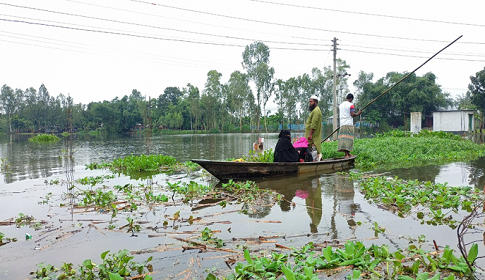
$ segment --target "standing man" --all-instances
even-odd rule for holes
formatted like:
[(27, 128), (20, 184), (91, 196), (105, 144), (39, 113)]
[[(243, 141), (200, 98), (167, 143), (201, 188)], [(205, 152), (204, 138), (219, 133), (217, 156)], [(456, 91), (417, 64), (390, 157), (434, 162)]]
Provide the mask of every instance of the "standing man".
[(353, 117), (360, 116), (363, 110), (359, 110), (356, 114), (354, 104), (350, 103), (354, 100), (354, 95), (349, 93), (346, 97), (346, 101), (342, 102), (339, 107), (340, 128), (338, 138), (338, 151), (345, 153), (345, 159), (354, 156), (349, 153), (353, 150), (354, 132)]
[(305, 129), (305, 136), (307, 139), (309, 148), (311, 148), (313, 143), (315, 145), (317, 152), (317, 156), (316, 161), (320, 161), (322, 156), (321, 153), (321, 137), (322, 115), (321, 111), (318, 105), (318, 97), (314, 95), (309, 98), (309, 111), (311, 112), (306, 122)]

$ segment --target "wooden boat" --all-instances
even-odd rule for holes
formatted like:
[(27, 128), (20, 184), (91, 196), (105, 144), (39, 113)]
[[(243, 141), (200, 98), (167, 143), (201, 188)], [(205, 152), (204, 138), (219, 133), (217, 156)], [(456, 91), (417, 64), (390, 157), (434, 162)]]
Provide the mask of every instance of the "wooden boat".
[(316, 162), (275, 162), (271, 163), (259, 162), (220, 161), (215, 161), (199, 159), (193, 159), (190, 161), (197, 163), (215, 177), (220, 180), (241, 179), (249, 179), (261, 177), (266, 177), (282, 175), (300, 174), (312, 172), (325, 173), (329, 173), (352, 168), (356, 157), (356, 156), (348, 158), (334, 158), (326, 159)]

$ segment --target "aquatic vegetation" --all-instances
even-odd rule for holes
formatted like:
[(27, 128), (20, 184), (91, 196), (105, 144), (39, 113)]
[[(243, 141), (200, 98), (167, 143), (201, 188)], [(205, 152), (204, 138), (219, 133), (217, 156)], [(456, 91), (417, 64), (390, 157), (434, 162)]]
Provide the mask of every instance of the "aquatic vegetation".
[(168, 188), (170, 190), (175, 194), (180, 194), (185, 196), (184, 200), (182, 201), (187, 202), (195, 198), (200, 198), (212, 191), (213, 191), (213, 187), (205, 185), (203, 185), (193, 181), (190, 181), (188, 184), (184, 182), (180, 182), (173, 183), (167, 182)]
[[(233, 274), (223, 278), (226, 279), (276, 279), (283, 276), (287, 279), (320, 279), (317, 275), (324, 275), (328, 276), (339, 271), (343, 268), (354, 267), (347, 279), (359, 279), (364, 274), (366, 278), (395, 279), (407, 280), (412, 279), (429, 279), (428, 276), (432, 275), (434, 279), (441, 279), (439, 275), (444, 274), (446, 280), (455, 279), (455, 275), (460, 276), (470, 276), (473, 272), (469, 269), (463, 256), (457, 257), (453, 254), (453, 250), (446, 246), (441, 256), (433, 252), (427, 252), (413, 245), (409, 246), (406, 250), (399, 250), (391, 253), (387, 245), (373, 245), (366, 247), (362, 242), (354, 241), (347, 241), (342, 249), (329, 246), (321, 250), (321, 254), (315, 253), (313, 243), (308, 243), (299, 250), (292, 248), (293, 252), (287, 254), (283, 253), (273, 252), (268, 256), (251, 256), (248, 250), (244, 250), (244, 257), (247, 262), (240, 262), (235, 266)], [(478, 253), (476, 245), (469, 256), (471, 264), (475, 261)], [(218, 279), (212, 273), (205, 279)]]
[(11, 164), (8, 160), (8, 158), (2, 159), (4, 158), (0, 159), (1, 163), (0, 164), (0, 171), (3, 173), (9, 173), (11, 170)]
[[(401, 131), (393, 131), (378, 135), (374, 138), (360, 139), (355, 139), (353, 154), (358, 156), (355, 162), (357, 168), (364, 170), (376, 169), (383, 166), (387, 169), (436, 164), (441, 164), (451, 162), (474, 159), (485, 155), (485, 146), (476, 144), (459, 136), (444, 132), (435, 132), (423, 131), (416, 135)], [(342, 157), (343, 153), (337, 152), (337, 141), (322, 143), (322, 154), (323, 158)]]
[(60, 134), (64, 137), (66, 137), (70, 135), (70, 133), (68, 132), (63, 132)]
[(79, 183), (82, 185), (89, 185), (93, 186), (97, 184), (103, 183), (105, 179), (112, 179), (116, 177), (113, 175), (99, 175), (101, 176), (91, 177), (93, 176), (85, 177), (77, 180), (75, 181)]
[(81, 197), (82, 203), (78, 204), (81, 206), (86, 206), (105, 207), (110, 206), (113, 202), (117, 201), (117, 198), (112, 191), (104, 191), (100, 189), (96, 190), (86, 190), (81, 193), (85, 197)]
[(238, 202), (243, 203), (256, 203), (259, 199), (263, 197), (267, 194), (272, 197), (275, 202), (281, 199), (281, 195), (280, 195), (273, 191), (260, 189), (254, 181), (237, 181), (229, 180), (229, 183), (222, 183), (222, 190), (229, 192), (232, 196), (236, 198)]
[(133, 179), (142, 179), (151, 178), (151, 176), (165, 172), (171, 172), (182, 169), (193, 170), (200, 166), (188, 162), (181, 164), (173, 157), (159, 154), (157, 155), (143, 155), (137, 156), (131, 155), (124, 158), (116, 159), (109, 163), (94, 163), (87, 165), (85, 165), (88, 170), (107, 168), (114, 172), (118, 172), (131, 177)]
[(18, 240), (15, 238), (11, 238), (5, 237), (5, 234), (1, 232), (0, 233), (0, 246), (4, 245), (11, 242), (15, 242)]
[(55, 135), (51, 134), (40, 134), (28, 139), (29, 141), (34, 142), (53, 142), (58, 141), (61, 139)]
[(215, 244), (217, 248), (221, 248), (221, 247), (225, 246), (223, 240), (213, 237), (214, 231), (213, 231), (207, 227), (205, 227), (205, 229), (201, 232), (201, 236), (200, 238), (201, 240), (210, 244)]
[(85, 260), (81, 265), (80, 263), (78, 270), (73, 269), (73, 263), (63, 263), (60, 269), (50, 264), (41, 263), (37, 265), (39, 269), (30, 273), (33, 276), (37, 279), (108, 279), (113, 280), (132, 279), (136, 278), (138, 279), (151, 280), (152, 278), (149, 274), (154, 271), (151, 264), (148, 263), (152, 261), (152, 257), (149, 257), (145, 262), (137, 263), (132, 260), (134, 257), (125, 249), (113, 254), (109, 254), (110, 251), (103, 252), (101, 255), (102, 263), (98, 264), (93, 263), (90, 259)]
[(51, 179), (49, 183), (51, 185), (56, 185), (60, 183), (60, 179), (58, 178), (54, 179)]
[(47, 204), (52, 197), (53, 196), (52, 192), (50, 192), (46, 194), (45, 197), (39, 197), (43, 200), (37, 203), (39, 204)]
[(15, 223), (17, 228), (19, 228), (23, 226), (29, 225), (34, 221), (34, 217), (32, 216), (26, 215), (22, 213), (19, 213), (19, 217), (17, 218), (15, 218)]
[[(449, 212), (457, 213), (460, 209), (471, 213), (473, 204), (484, 199), (477, 191), (470, 187), (451, 187), (446, 184), (434, 184), (430, 182), (421, 182), (417, 180), (406, 181), (398, 178), (388, 178), (380, 176), (381, 177), (361, 178), (359, 183), (360, 187), (366, 198), (377, 203), (401, 217), (408, 215), (415, 211), (418, 219), (425, 223), (432, 225), (439, 225), (446, 224), (453, 228), (457, 226), (457, 221), (453, 219)], [(448, 211), (443, 211), (443, 209), (451, 209)], [(426, 220), (426, 216), (431, 217)], [(359, 177), (355, 175), (354, 179)]]
[(110, 163), (106, 163), (102, 162), (103, 163), (96, 163), (86, 164), (86, 169), (94, 170), (97, 169), (102, 169), (111, 167), (111, 165)]
[(111, 168), (119, 171), (134, 172), (141, 172), (158, 171), (162, 168), (165, 168), (176, 164), (177, 162), (175, 158), (171, 156), (167, 156), (159, 154), (157, 155), (145, 155), (143, 154), (139, 156), (133, 156), (135, 155), (128, 156), (123, 159), (115, 159), (111, 164)]

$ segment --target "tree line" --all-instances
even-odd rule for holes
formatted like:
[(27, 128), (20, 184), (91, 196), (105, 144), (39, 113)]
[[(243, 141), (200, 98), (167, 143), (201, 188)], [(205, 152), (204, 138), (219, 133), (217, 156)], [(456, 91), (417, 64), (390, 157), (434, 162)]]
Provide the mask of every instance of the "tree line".
[[(136, 127), (142, 125), (151, 129), (202, 130), (210, 132), (249, 132), (253, 128), (264, 131), (277, 130), (280, 124), (303, 123), (308, 116), (308, 98), (313, 95), (318, 96), (324, 120), (332, 114), (334, 71), (328, 67), (312, 69), (311, 74), (305, 74), (285, 80), (276, 78), (274, 68), (270, 66), (270, 50), (263, 42), (255, 42), (246, 47), (242, 55), (242, 66), (246, 72), (234, 71), (226, 82), (222, 82), (222, 74), (216, 70), (209, 71), (203, 90), (189, 83), (185, 88), (168, 87), (157, 97), (145, 96), (135, 89), (128, 95), (108, 101), (75, 104), (72, 98), (61, 93), (57, 97), (51, 96), (43, 83), (38, 90), (31, 87), (24, 90), (3, 85), (0, 94), (0, 132), (17, 132), (80, 131), (103, 130), (109, 133), (121, 133), (130, 131)], [(455, 105), (463, 108), (473, 106), (482, 109), (485, 105), (483, 89), (485, 73), (483, 69), (472, 81), (466, 94), (454, 100), (436, 82), (436, 76), (430, 72), (421, 76), (411, 75), (384, 97), (375, 102), (364, 111), (363, 118), (365, 122), (391, 127), (405, 126), (408, 121), (410, 112), (422, 112), (425, 117), (439, 108)], [(357, 108), (364, 106), (408, 73), (389, 72), (385, 77), (373, 82), (373, 74), (360, 71), (354, 84)], [(350, 92), (346, 73), (351, 67), (343, 60), (337, 59), (337, 88), (339, 103)], [(266, 108), (270, 100), (277, 105), (277, 112), (268, 112)], [(481, 98), (472, 98), (477, 90), (481, 90)], [(471, 87), (476, 83), (480, 84), (481, 80), (481, 86)]]

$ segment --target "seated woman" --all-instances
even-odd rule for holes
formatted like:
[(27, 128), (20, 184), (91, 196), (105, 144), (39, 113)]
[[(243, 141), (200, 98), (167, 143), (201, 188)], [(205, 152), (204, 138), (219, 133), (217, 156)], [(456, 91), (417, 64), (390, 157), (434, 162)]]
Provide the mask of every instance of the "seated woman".
[(297, 149), (297, 150), (299, 154), (299, 160), (302, 162), (312, 162), (313, 160), (313, 158), (311, 152), (308, 145), (308, 140), (304, 137), (302, 137), (298, 139), (299, 140), (292, 145)]
[(274, 155), (274, 162), (298, 162), (299, 160), (297, 151), (291, 142), (291, 134), (289, 130), (282, 130), (279, 135), (279, 139), (276, 145)]

